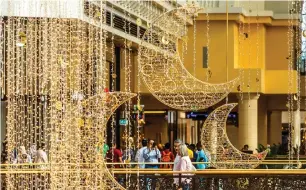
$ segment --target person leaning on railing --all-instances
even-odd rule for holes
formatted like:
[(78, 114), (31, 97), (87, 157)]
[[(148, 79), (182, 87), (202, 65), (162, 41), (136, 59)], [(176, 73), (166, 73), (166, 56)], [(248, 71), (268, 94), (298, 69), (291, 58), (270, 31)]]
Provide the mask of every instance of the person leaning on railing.
[[(147, 139), (143, 139), (142, 142), (142, 148), (138, 149), (138, 150), (135, 157), (135, 162), (141, 163), (145, 162), (144, 161), (143, 153), (144, 151), (147, 147), (148, 142)], [(141, 169), (145, 168), (145, 164), (139, 164), (139, 168), (143, 168)]]
[(37, 152), (36, 150), (35, 163), (40, 163), (43, 165), (37, 166), (42, 169), (46, 169), (49, 167), (45, 164), (48, 163), (48, 157), (46, 152), (45, 151), (45, 146), (43, 142), (38, 148)]
[(116, 168), (120, 168), (120, 164), (118, 163), (122, 163), (122, 153), (118, 148), (117, 150), (117, 146), (115, 142), (112, 147), (113, 148), (109, 150), (106, 156), (106, 158), (107, 162), (111, 162), (114, 163), (114, 167)]
[(178, 154), (180, 147), (183, 143), (180, 139), (176, 139), (174, 142), (174, 149), (176, 153), (176, 156), (174, 160), (173, 171), (179, 171), (178, 168), (178, 164), (181, 158), (182, 157)]
[[(188, 153), (188, 149), (186, 145), (184, 144), (180, 146), (178, 153), (180, 156), (181, 157), (177, 167), (177, 171), (191, 172), (195, 172), (196, 170), (191, 161)], [(179, 189), (189, 190), (190, 189), (190, 185), (191, 179), (189, 179), (186, 177), (182, 177), (180, 182), (178, 178), (174, 178), (174, 181), (175, 185), (179, 186)], [(181, 175), (186, 176), (190, 176), (195, 174), (192, 173), (184, 173)]]
[(166, 169), (171, 169), (172, 167), (171, 163), (170, 165), (169, 162), (173, 162), (174, 160), (174, 156), (172, 152), (170, 150), (170, 143), (166, 143), (165, 146), (165, 151), (164, 149), (161, 153), (162, 157), (161, 161), (163, 162), (167, 162), (169, 164), (163, 164), (159, 167)]
[(42, 143), (38, 148), (37, 152), (36, 150), (35, 163), (46, 163), (48, 162), (48, 158), (47, 154), (44, 149), (45, 149), (45, 145)]
[(17, 162), (23, 164), (28, 163), (28, 164), (32, 163), (32, 161), (31, 157), (26, 151), (25, 146), (20, 146), (19, 153), (17, 157)]
[[(200, 142), (198, 142), (197, 145), (197, 157), (196, 162), (210, 162), (209, 161), (207, 154), (204, 151), (202, 146)], [(196, 164), (196, 168), (199, 169), (204, 169), (208, 168), (208, 165), (205, 163), (206, 164), (202, 163), (204, 164)]]
[(158, 167), (157, 162), (158, 164), (160, 157), (161, 159), (161, 154), (157, 147), (154, 144), (154, 140), (150, 140), (149, 138), (149, 142), (147, 148), (143, 150), (143, 156), (145, 163), (146, 161), (145, 168), (152, 168), (157, 169)]

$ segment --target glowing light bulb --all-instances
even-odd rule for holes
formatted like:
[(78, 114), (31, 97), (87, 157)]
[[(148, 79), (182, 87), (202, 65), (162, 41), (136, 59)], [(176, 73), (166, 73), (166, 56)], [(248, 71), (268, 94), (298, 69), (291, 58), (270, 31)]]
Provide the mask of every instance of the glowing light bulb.
[(169, 44), (169, 41), (166, 36), (163, 36), (162, 39), (162, 43), (166, 45)]
[(137, 18), (136, 22), (137, 26), (141, 26), (142, 24), (142, 20), (139, 18)]
[(25, 43), (21, 42), (17, 42), (16, 45), (17, 47), (21, 47), (25, 46)]
[(80, 100), (80, 101), (84, 99), (84, 98), (83, 94), (79, 93), (80, 92), (75, 92), (74, 94), (73, 92), (72, 99), (75, 100)]

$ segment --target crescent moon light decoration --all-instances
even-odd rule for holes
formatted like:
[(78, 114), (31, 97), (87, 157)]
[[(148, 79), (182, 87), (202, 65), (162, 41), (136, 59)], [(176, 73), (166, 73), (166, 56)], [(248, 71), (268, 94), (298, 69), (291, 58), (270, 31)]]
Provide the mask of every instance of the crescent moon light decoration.
[[(132, 98), (136, 96), (137, 95), (133, 93), (121, 92), (112, 92), (110, 93), (104, 93), (100, 95), (96, 96), (93, 97), (88, 100), (87, 101), (87, 106), (90, 108), (94, 108), (91, 116), (92, 120), (94, 121), (92, 126), (94, 130), (99, 131), (103, 134), (102, 135), (97, 134), (97, 136), (95, 136), (95, 143), (97, 143), (101, 140), (101, 136), (103, 137), (105, 136), (106, 126), (109, 119), (115, 110), (121, 105), (125, 102)], [(111, 189), (125, 189), (118, 183), (114, 177), (110, 172), (105, 163), (105, 161), (103, 157), (99, 156), (97, 160), (99, 166), (102, 170), (105, 177), (104, 178), (104, 183), (106, 184), (106, 188)], [(104, 146), (105, 140), (102, 140), (102, 147)]]
[(148, 89), (158, 100), (172, 108), (184, 110), (204, 109), (213, 105), (225, 98), (235, 84), (238, 80), (238, 78), (235, 79), (226, 83), (218, 84), (211, 84), (199, 80), (189, 73), (184, 66), (179, 54), (178, 47), (180, 41), (187, 41), (187, 28), (185, 24), (189, 19), (191, 17), (196, 15), (201, 9), (192, 5), (187, 5), (186, 7), (178, 8), (170, 11), (162, 15), (154, 22), (151, 25), (144, 34), (142, 43), (139, 49), (139, 59), (140, 75)]
[[(68, 158), (71, 164), (68, 167), (66, 163), (60, 164), (57, 159), (52, 162), (57, 163), (56, 167), (52, 167), (51, 178), (52, 186), (56, 189), (80, 188), (80, 186), (89, 189), (125, 189), (116, 180), (107, 167), (104, 157), (99, 153), (97, 151), (97, 145), (104, 146), (106, 139), (106, 126), (109, 119), (115, 110), (126, 101), (136, 96), (134, 93), (120, 92), (107, 92), (93, 96), (83, 101), (78, 106), (74, 106), (72, 114), (80, 116), (77, 118), (71, 118), (68, 122), (73, 122), (79, 130), (73, 135), (67, 133), (61, 132), (61, 136), (67, 136), (66, 141), (68, 143), (54, 143), (52, 148), (55, 155), (57, 150), (67, 150), (62, 146), (73, 147), (72, 149), (77, 150), (74, 155), (69, 156), (75, 157), (80, 156), (75, 160), (80, 160), (81, 163), (74, 163), (72, 158)], [(73, 138), (79, 138), (79, 141), (72, 145), (69, 141), (68, 137)]]
[(202, 129), (201, 136), (201, 141), (205, 148), (203, 149), (211, 154), (211, 166), (212, 166), (218, 169), (241, 169), (256, 168), (265, 158), (267, 154), (267, 151), (262, 152), (257, 154), (250, 154), (244, 153), (235, 148), (231, 143), (227, 135), (226, 130), (226, 121), (228, 116), (230, 112), (238, 103), (233, 103), (231, 104), (226, 104), (215, 109), (208, 117), (205, 121)]

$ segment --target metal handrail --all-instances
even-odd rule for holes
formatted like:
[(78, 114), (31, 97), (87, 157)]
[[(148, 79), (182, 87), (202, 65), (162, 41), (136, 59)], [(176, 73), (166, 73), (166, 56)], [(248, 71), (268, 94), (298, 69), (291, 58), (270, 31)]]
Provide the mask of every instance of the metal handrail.
[[(266, 160), (262, 162), (259, 164), (264, 164), (268, 165), (272, 164), (291, 164), (295, 163), (306, 164), (306, 160), (290, 160), (290, 163), (288, 161), (282, 160)], [(0, 167), (11, 166), (34, 166), (51, 165), (50, 163), (25, 163), (21, 164), (19, 163), (17, 164), (0, 164)], [(153, 164), (150, 162), (128, 162), (124, 163), (104, 163), (107, 165), (134, 165)], [(86, 165), (93, 165), (93, 163), (58, 163), (54, 164), (52, 163), (52, 166), (61, 165), (59, 166), (65, 165), (69, 166), (70, 165), (75, 165), (79, 166)], [(220, 162), (192, 162), (192, 164), (202, 164), (221, 163), (225, 163), (234, 162), (232, 161), (224, 161)], [(152, 163), (155, 165), (174, 164), (174, 162), (159, 162), (157, 163)], [(253, 163), (258, 163), (255, 161), (242, 160), (238, 162)], [(94, 163), (96, 165), (98, 165), (98, 163)]]
[[(159, 169), (153, 170), (152, 169), (148, 170), (144, 170), (134, 171), (127, 169), (125, 170), (111, 170), (111, 173), (116, 174), (172, 174), (170, 175), (177, 174), (188, 174), (209, 175), (306, 175), (306, 170), (304, 169), (288, 169), (284, 170), (268, 169), (221, 169), (223, 170), (217, 169), (209, 169), (193, 171), (164, 171), (166, 170), (160, 171)], [(34, 170), (0, 170), (0, 174), (25, 174), (46, 173), (50, 173), (50, 170), (45, 170), (41, 169), (41, 170), (36, 169)], [(70, 170), (58, 171), (55, 173), (69, 173), (73, 172), (80, 173), (86, 173), (90, 170), (83, 169), (85, 170)], [(91, 168), (90, 171), (94, 171)]]

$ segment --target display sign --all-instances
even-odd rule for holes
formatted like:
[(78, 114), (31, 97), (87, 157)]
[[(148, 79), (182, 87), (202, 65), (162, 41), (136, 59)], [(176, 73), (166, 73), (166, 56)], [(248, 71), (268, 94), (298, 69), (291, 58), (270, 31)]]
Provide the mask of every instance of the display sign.
[(119, 125), (123, 125), (124, 126), (128, 125), (128, 120), (126, 119), (120, 119), (119, 121)]
[[(186, 119), (199, 120), (203, 120), (205, 121), (209, 115), (209, 113), (207, 112), (186, 112)], [(238, 126), (238, 113), (236, 112), (231, 112), (228, 116), (227, 120), (227, 124), (229, 125), (233, 125)]]
[(186, 112), (186, 119), (202, 120), (205, 120), (208, 116), (209, 114), (206, 112)]

